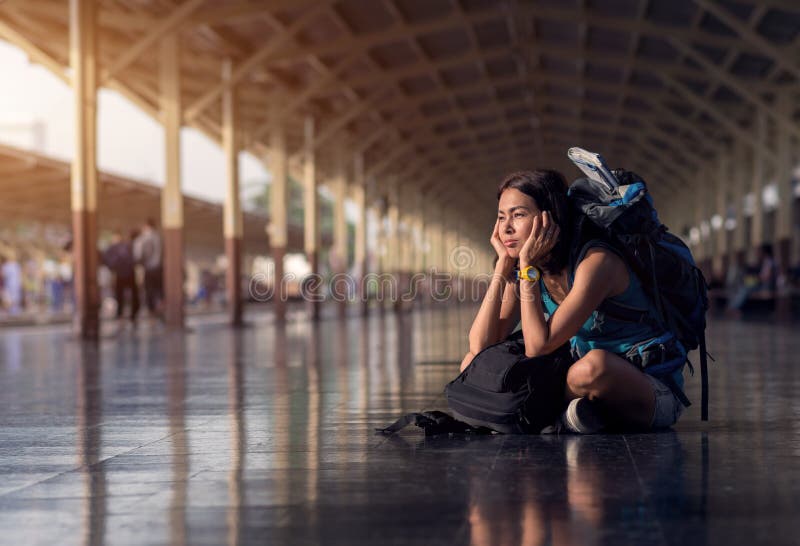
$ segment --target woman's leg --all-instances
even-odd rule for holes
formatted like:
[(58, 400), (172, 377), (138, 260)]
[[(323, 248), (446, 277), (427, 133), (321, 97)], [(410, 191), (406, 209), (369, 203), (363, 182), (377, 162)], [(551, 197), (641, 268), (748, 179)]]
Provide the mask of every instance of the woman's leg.
[(568, 400), (583, 397), (598, 403), (615, 418), (627, 424), (645, 427), (650, 427), (655, 409), (655, 394), (652, 382), (639, 370), (626, 360), (608, 351), (596, 349), (591, 351), (572, 365), (567, 376), (566, 396)]

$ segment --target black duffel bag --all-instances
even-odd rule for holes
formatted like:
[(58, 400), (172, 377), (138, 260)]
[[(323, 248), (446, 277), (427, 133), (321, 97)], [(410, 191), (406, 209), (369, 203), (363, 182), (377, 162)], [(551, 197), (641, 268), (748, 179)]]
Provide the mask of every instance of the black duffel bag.
[(528, 358), (526, 354), (521, 330), (513, 333), (504, 340), (487, 347), (477, 354), (460, 375), (446, 386), (445, 391), (449, 406), (456, 419), (476, 427), (486, 427), (498, 432), (510, 434), (539, 433), (546, 427), (553, 424), (566, 407), (564, 396), (567, 372), (573, 361), (568, 342), (550, 354)]

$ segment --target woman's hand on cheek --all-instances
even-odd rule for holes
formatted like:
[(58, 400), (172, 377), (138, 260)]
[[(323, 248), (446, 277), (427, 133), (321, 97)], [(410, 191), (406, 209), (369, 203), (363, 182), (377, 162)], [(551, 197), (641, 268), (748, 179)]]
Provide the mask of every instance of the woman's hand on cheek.
[(533, 265), (532, 257), (535, 257), (534, 249), (537, 235), (540, 229), (540, 215), (536, 215), (533, 220), (531, 230), (528, 237), (520, 250), (520, 269), (528, 265)]
[(499, 228), (500, 222), (498, 219), (495, 224), (493, 232), (490, 241), (498, 256), (498, 260), (495, 268), (495, 272), (501, 274), (504, 278), (508, 278), (513, 270), (514, 260), (510, 257), (506, 248), (499, 237)]
[(520, 251), (520, 267), (531, 265), (537, 265), (552, 249), (557, 241), (558, 237), (560, 231), (558, 225), (553, 222), (549, 212), (545, 211), (535, 217), (532, 224), (532, 228), (528, 238)]
[(499, 259), (502, 259), (508, 256), (508, 253), (499, 236), (499, 225), (500, 221), (497, 220), (494, 226), (490, 241), (497, 254)]

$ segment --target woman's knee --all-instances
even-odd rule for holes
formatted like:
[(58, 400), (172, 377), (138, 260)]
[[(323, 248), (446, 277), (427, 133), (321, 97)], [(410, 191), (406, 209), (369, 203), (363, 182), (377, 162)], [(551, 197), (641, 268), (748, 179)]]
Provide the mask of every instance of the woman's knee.
[(587, 392), (596, 390), (602, 386), (609, 371), (609, 367), (607, 359), (603, 350), (596, 349), (590, 351), (571, 366), (567, 375), (567, 383), (569, 388), (574, 392), (583, 391)]

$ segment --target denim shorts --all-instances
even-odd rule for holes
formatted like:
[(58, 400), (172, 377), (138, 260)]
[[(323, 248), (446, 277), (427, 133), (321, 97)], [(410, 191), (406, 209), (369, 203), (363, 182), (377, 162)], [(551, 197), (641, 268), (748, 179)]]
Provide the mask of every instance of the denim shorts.
[(655, 405), (654, 413), (650, 427), (652, 429), (665, 428), (674, 425), (678, 420), (684, 408), (682, 404), (668, 386), (656, 378), (648, 374), (645, 374), (652, 384), (654, 389)]

